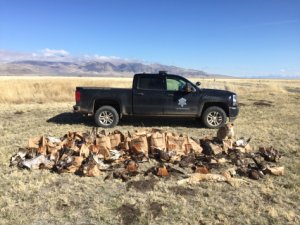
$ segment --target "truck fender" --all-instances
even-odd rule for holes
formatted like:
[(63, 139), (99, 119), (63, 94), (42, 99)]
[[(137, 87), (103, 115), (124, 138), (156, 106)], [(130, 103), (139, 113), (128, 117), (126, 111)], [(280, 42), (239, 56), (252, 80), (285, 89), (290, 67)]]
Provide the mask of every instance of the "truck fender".
[(120, 116), (121, 114), (121, 106), (118, 100), (114, 99), (95, 99), (93, 102), (93, 112), (95, 113), (99, 107), (100, 108), (102, 106), (107, 105), (112, 107), (116, 109), (116, 110), (119, 114)]
[(199, 107), (198, 117), (201, 117), (203, 113), (206, 109), (207, 108), (212, 106), (216, 106), (222, 108), (225, 112), (228, 117), (229, 113), (229, 109), (227, 103), (225, 102), (215, 101), (217, 102), (211, 101), (205, 101), (204, 103), (203, 101)]

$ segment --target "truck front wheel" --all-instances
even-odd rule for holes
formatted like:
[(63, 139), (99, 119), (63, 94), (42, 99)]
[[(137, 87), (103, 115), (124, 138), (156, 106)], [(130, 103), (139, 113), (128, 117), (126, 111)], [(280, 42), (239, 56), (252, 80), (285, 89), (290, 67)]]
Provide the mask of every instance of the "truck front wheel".
[(209, 128), (218, 128), (225, 124), (227, 119), (227, 116), (225, 112), (222, 108), (216, 106), (212, 106), (212, 107), (207, 108), (204, 112), (202, 116), (202, 120), (205, 126)]
[(101, 127), (107, 128), (111, 128), (116, 126), (118, 124), (119, 120), (119, 115), (115, 108), (114, 108), (110, 106), (101, 106), (96, 112), (94, 117), (95, 119), (96, 124)]

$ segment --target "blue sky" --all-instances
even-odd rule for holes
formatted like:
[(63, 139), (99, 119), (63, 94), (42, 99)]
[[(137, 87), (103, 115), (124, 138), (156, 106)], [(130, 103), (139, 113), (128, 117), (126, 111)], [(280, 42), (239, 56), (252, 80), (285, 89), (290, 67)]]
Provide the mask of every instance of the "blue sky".
[(0, 0), (0, 49), (4, 50), (26, 52), (37, 52), (47, 48), (53, 50), (63, 50), (75, 56), (90, 55), (116, 56), (123, 58), (137, 59), (152, 63), (159, 63), (189, 68), (199, 69), (213, 73), (241, 76), (264, 75), (271, 74), (300, 75), (300, 0), (210, 0), (204, 1), (198, 0), (97, 0), (53, 0), (49, 1), (33, 0)]

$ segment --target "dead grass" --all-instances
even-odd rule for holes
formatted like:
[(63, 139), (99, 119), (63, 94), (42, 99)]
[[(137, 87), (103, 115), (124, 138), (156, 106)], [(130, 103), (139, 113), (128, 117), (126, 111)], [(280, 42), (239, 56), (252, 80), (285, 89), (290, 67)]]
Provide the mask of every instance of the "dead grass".
[[(9, 157), (21, 146), (25, 146), (29, 137), (43, 134), (56, 136), (60, 137), (68, 131), (85, 131), (91, 129), (94, 124), (92, 118), (83, 118), (71, 113), (73, 95), (71, 86), (80, 84), (105, 85), (99, 80), (85, 80), (78, 77), (78, 81), (69, 81), (71, 97), (66, 95), (67, 102), (48, 102), (41, 96), (44, 104), (28, 103), (31, 95), (21, 100), (17, 98), (2, 100), (0, 114), (0, 224), (299, 224), (300, 198), (300, 166), (299, 107), (300, 93), (288, 90), (296, 90), (300, 81), (237, 80), (200, 80), (204, 87), (226, 88), (236, 91), (239, 95), (239, 101), (243, 103), (239, 117), (235, 122), (237, 136), (252, 137), (252, 145), (256, 148), (261, 145), (272, 145), (281, 151), (284, 155), (280, 163), (286, 167), (286, 174), (282, 177), (276, 177), (268, 176), (261, 180), (242, 185), (238, 188), (231, 187), (227, 184), (202, 182), (198, 185), (188, 186), (177, 186), (176, 179), (162, 179), (150, 176), (146, 178), (139, 176), (126, 183), (116, 180), (103, 181), (104, 176), (97, 178), (80, 177), (69, 174), (57, 174), (42, 170), (34, 171), (19, 170), (9, 167)], [(210, 134), (215, 134), (216, 131), (202, 128), (192, 120), (183, 121), (170, 120), (124, 119), (117, 128), (122, 131), (154, 126), (173, 131), (188, 133), (193, 137), (200, 137)], [(34, 83), (44, 86), (44, 79), (39, 80), (6, 80), (10, 87), (5, 86), (0, 78), (0, 86), (12, 92), (16, 91), (12, 85), (18, 85), (20, 96), (22, 84), (27, 84), (29, 93), (33, 92), (29, 87), (34, 88)], [(56, 78), (51, 78), (46, 82), (55, 85)], [(68, 79), (60, 78), (61, 86)], [(55, 87), (58, 97), (60, 88)], [(17, 102), (21, 104), (13, 104), (8, 101)], [(5, 92), (1, 90), (2, 99)], [(109, 82), (113, 87), (116, 83)]]
[[(99, 77), (94, 78), (72, 77), (10, 77), (0, 76), (0, 88), (1, 92), (0, 99), (0, 103), (18, 103), (16, 104), (34, 102), (41, 103), (74, 101), (74, 93), (76, 86), (113, 87), (126, 88), (130, 88), (132, 84), (132, 78), (121, 78)], [(198, 79), (192, 78), (193, 82), (199, 81), (202, 83), (201, 87), (208, 88), (214, 88), (233, 91), (242, 94), (247, 94), (250, 96), (260, 94), (266, 91), (269, 93), (284, 93), (288, 92), (293, 93), (299, 93), (300, 80), (265, 80), (243, 79)]]
[(129, 88), (132, 84), (132, 78), (110, 78), (106, 77), (102, 78), (91, 78), (69, 77), (4, 77), (0, 77), (0, 89), (2, 92), (0, 96), (0, 103), (21, 103), (36, 102), (40, 103), (47, 102), (59, 102), (72, 101), (74, 98), (74, 93), (77, 86), (86, 86), (95, 87), (99, 86), (106, 87), (124, 87)]

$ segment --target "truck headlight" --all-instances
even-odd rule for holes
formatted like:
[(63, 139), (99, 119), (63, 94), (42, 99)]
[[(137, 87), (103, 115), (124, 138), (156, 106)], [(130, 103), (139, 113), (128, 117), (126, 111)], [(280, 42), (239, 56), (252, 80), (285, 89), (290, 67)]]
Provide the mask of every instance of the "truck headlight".
[(236, 95), (232, 95), (232, 104), (233, 106), (237, 106), (237, 96)]

